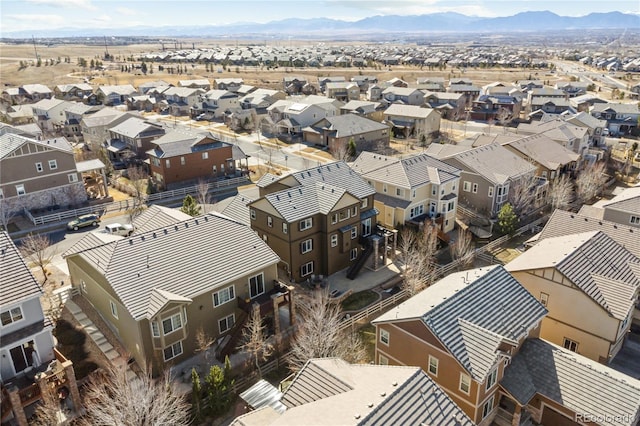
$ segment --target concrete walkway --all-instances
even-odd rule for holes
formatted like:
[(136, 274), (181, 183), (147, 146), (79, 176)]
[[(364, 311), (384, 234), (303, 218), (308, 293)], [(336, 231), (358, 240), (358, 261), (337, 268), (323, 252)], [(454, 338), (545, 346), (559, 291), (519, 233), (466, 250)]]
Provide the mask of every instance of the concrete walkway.
[[(126, 362), (117, 351), (107, 340), (103, 334), (87, 316), (78, 305), (71, 300), (67, 300), (65, 305), (73, 316), (83, 328), (86, 333), (94, 342), (103, 353), (110, 363), (121, 362)], [(136, 379), (136, 375), (128, 366), (126, 375), (128, 380)]]

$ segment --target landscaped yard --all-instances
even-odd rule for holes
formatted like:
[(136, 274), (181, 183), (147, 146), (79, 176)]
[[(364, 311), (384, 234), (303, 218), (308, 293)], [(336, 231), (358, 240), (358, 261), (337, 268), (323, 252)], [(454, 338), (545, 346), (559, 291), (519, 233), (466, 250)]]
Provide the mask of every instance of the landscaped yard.
[(96, 363), (103, 361), (95, 359), (95, 355), (88, 350), (86, 343), (87, 336), (82, 330), (77, 328), (70, 322), (64, 319), (65, 313), (57, 323), (53, 333), (58, 342), (57, 348), (66, 358), (72, 361), (76, 377), (79, 380), (85, 377), (91, 372), (97, 369), (100, 366)]
[(375, 361), (375, 342), (376, 336), (375, 332), (375, 328), (372, 324), (367, 324), (358, 330), (359, 336), (365, 348), (367, 354), (367, 358), (366, 363), (373, 362)]
[(355, 311), (360, 310), (366, 307), (376, 301), (380, 298), (379, 294), (371, 290), (365, 290), (351, 295), (346, 298), (342, 303), (342, 307), (343, 311)]

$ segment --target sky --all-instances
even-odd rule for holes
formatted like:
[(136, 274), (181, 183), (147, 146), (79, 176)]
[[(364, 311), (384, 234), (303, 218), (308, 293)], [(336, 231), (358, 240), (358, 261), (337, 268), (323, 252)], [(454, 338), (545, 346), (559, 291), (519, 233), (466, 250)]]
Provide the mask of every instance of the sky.
[(375, 15), (416, 15), (443, 12), (456, 12), (471, 16), (492, 17), (513, 15), (517, 13), (532, 10), (539, 11), (548, 10), (562, 16), (582, 16), (594, 12), (606, 12), (615, 11), (640, 14), (640, 0), (557, 0), (553, 1), (509, 0), (388, 0), (384, 1), (370, 0), (209, 0), (0, 0), (0, 34), (13, 31), (67, 28), (115, 28), (145, 26), (221, 25), (242, 22), (264, 23), (287, 18), (306, 18), (321, 17), (352, 21)]

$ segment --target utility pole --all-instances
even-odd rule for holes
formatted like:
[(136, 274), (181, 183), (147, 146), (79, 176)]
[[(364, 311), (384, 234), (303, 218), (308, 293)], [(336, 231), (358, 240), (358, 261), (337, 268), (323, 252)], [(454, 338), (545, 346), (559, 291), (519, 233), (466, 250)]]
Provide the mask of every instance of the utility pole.
[(39, 59), (38, 53), (37, 51), (35, 39), (33, 35), (32, 34), (32, 39), (34, 48), (36, 61)]
[(110, 57), (108, 50), (107, 39), (105, 34), (104, 38), (105, 48), (105, 59), (111, 58)]

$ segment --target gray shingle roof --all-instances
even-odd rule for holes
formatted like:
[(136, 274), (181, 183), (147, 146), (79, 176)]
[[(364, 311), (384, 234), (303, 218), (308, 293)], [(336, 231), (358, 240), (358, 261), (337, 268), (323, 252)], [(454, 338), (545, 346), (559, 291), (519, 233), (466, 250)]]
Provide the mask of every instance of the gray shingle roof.
[(536, 393), (543, 395), (570, 409), (576, 413), (599, 415), (598, 424), (609, 426), (634, 426), (640, 417), (640, 381), (587, 358), (540, 339), (527, 339), (506, 370), (500, 385), (522, 404), (527, 404)]
[(592, 108), (591, 112), (602, 112), (611, 109), (617, 113), (636, 114), (640, 114), (640, 109), (636, 103), (628, 103), (630, 104), (622, 103), (595, 103)]
[(393, 322), (404, 319), (421, 319), (447, 349), (477, 381), (483, 381), (498, 358), (496, 351), (501, 342), (515, 342), (528, 334), (529, 330), (539, 322), (548, 311), (500, 265), (487, 268), (480, 268), (449, 275), (400, 305), (376, 319), (373, 323)]
[(0, 230), (0, 306), (6, 306), (32, 297), (41, 295), (42, 291), (34, 276), (32, 274), (14, 243), (6, 232)]
[(534, 172), (536, 167), (499, 144), (490, 144), (463, 152), (452, 157), (455, 160), (461, 164), (465, 170), (477, 173), (484, 177), (495, 184), (503, 184), (511, 178), (518, 177), (525, 174)]
[(280, 214), (286, 222), (292, 222), (315, 215), (319, 213), (326, 215), (347, 192), (343, 189), (325, 183), (315, 182), (315, 185), (303, 185), (283, 190), (269, 194), (264, 197)]
[(353, 114), (338, 115), (340, 116), (327, 117), (312, 125), (311, 128), (324, 129), (335, 131), (335, 138), (343, 138), (360, 134), (382, 130), (387, 130), (388, 126), (379, 122)]
[(72, 154), (72, 148), (68, 141), (64, 137), (60, 137), (52, 139), (43, 140), (43, 141), (30, 138), (24, 136), (11, 133), (6, 133), (0, 136), (0, 159), (4, 158), (9, 155), (24, 144), (31, 143), (43, 146), (48, 149), (63, 151)]
[(616, 318), (624, 321), (633, 305), (635, 292), (640, 285), (640, 260), (601, 231), (593, 231), (582, 233), (544, 239), (505, 266), (510, 271), (517, 271), (547, 268), (554, 268), (608, 312)]
[(422, 119), (423, 118), (427, 118), (431, 113), (436, 113), (434, 109), (426, 108), (418, 107), (420, 106), (411, 105), (391, 104), (384, 112), (385, 115), (407, 117)]
[(157, 131), (162, 131), (162, 126), (145, 120), (145, 119), (134, 117), (128, 119), (117, 125), (111, 128), (110, 131), (127, 137), (134, 138), (138, 137), (142, 133), (148, 131), (149, 129), (153, 129)]
[(151, 300), (153, 291), (163, 290), (184, 298), (192, 298), (229, 282), (239, 277), (275, 264), (279, 261), (278, 256), (249, 227), (214, 213), (202, 217), (190, 218), (172, 225), (137, 234), (129, 238), (81, 251), (77, 253), (103, 273), (116, 294), (132, 316), (138, 320), (144, 318), (152, 305)]
[(368, 184), (359, 174), (353, 171), (345, 162), (341, 161), (323, 165), (302, 171), (293, 173), (292, 176), (302, 185), (311, 185), (320, 182), (326, 183), (344, 189), (348, 192), (361, 199), (365, 198), (374, 194), (376, 190)]
[(561, 167), (579, 159), (580, 155), (570, 150), (559, 144), (544, 134), (540, 134), (527, 137), (506, 144), (515, 149), (521, 153), (549, 170), (556, 170)]
[(255, 200), (241, 194), (237, 194), (239, 195), (234, 196), (230, 203), (221, 211), (221, 215), (222, 214), (234, 220), (249, 226), (251, 221), (250, 216), (250, 212), (248, 206), (248, 204)]
[(136, 233), (141, 233), (160, 228), (169, 226), (188, 219), (191, 217), (177, 209), (174, 209), (157, 205), (152, 205), (136, 218), (133, 223)]
[(217, 149), (229, 145), (218, 140), (214, 135), (209, 132), (195, 131), (184, 129), (174, 129), (152, 142), (156, 147), (146, 152), (158, 158), (167, 158), (185, 155), (198, 151), (205, 151)]
[(640, 187), (632, 187), (626, 189), (621, 193), (613, 198), (609, 201), (602, 204), (605, 209), (611, 208), (617, 210), (633, 213), (640, 214)]

